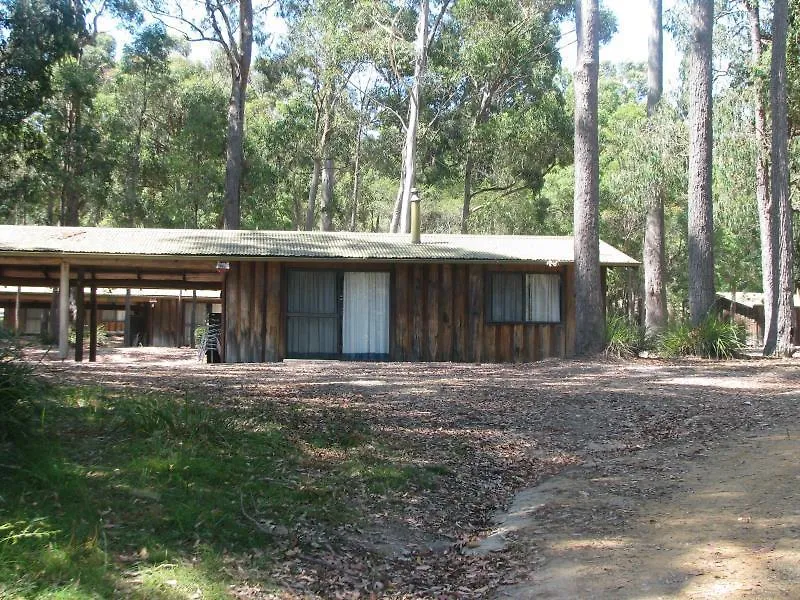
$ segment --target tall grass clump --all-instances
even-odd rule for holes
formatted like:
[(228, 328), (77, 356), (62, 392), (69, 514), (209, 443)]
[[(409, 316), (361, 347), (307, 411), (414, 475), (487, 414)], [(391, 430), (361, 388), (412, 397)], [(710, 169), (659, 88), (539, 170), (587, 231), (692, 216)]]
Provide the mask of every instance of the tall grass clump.
[(148, 437), (156, 435), (164, 436), (177, 440), (200, 440), (225, 442), (233, 426), (233, 419), (196, 399), (188, 397), (174, 399), (162, 394), (142, 392), (123, 396), (114, 401), (111, 411), (113, 415), (112, 422), (114, 427), (126, 430), (131, 433)]
[(32, 366), (21, 359), (21, 352), (15, 336), (5, 328), (0, 328), (0, 444), (24, 437), (29, 433), (36, 413), (35, 401), (41, 397), (45, 385), (36, 375)]
[(742, 326), (712, 315), (702, 321), (696, 328), (685, 322), (674, 323), (667, 327), (658, 338), (657, 345), (658, 353), (667, 358), (674, 358), (684, 356), (695, 356), (707, 358), (727, 359), (736, 357), (746, 345), (746, 331)]
[(628, 358), (636, 356), (642, 351), (647, 348), (647, 343), (644, 328), (624, 317), (625, 316), (615, 315), (608, 319), (606, 326), (606, 354), (620, 358)]

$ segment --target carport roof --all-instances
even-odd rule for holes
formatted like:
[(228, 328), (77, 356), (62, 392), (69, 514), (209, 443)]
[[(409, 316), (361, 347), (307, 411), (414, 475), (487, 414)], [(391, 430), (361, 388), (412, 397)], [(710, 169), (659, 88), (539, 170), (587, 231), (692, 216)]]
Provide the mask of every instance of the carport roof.
[[(0, 256), (83, 257), (137, 257), (154, 259), (197, 258), (221, 260), (290, 259), (389, 261), (532, 262), (551, 264), (566, 264), (574, 262), (573, 238), (568, 236), (523, 236), (423, 234), (421, 244), (412, 244), (408, 235), (379, 233), (226, 230), (200, 230), (27, 226), (0, 226)], [(639, 262), (601, 240), (600, 245), (600, 263), (605, 266), (637, 266)]]

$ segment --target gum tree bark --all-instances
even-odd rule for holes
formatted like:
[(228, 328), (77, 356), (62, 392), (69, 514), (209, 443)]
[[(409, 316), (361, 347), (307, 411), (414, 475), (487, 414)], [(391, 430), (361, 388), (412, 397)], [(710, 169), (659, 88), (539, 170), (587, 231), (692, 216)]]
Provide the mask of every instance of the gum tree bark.
[(691, 8), (691, 45), (689, 75), (689, 126), (690, 132), (688, 204), (688, 259), (689, 307), (691, 323), (696, 326), (713, 310), (715, 299), (713, 232), (712, 175), (712, 148), (713, 140), (712, 117), (712, 47), (714, 12), (714, 0), (693, 0)]
[(575, 99), (575, 121), (574, 162), (575, 168), (574, 231), (576, 328), (576, 355), (587, 355), (602, 351), (604, 344), (604, 322), (599, 251), (599, 151), (598, 128), (598, 73), (599, 69), (598, 0), (576, 0), (577, 61), (574, 77)]
[(325, 158), (322, 174), (322, 197), (321, 216), (320, 231), (333, 231), (333, 216), (335, 211), (334, 200), (334, 188), (335, 182), (334, 163), (333, 158)]
[(391, 226), (391, 232), (410, 233), (410, 200), (411, 190), (416, 184), (416, 160), (417, 136), (422, 88), (422, 79), (425, 72), (427, 59), (429, 0), (421, 0), (416, 30), (414, 79), (409, 96), (409, 109), (403, 157), (402, 180), (402, 185), (398, 201), (399, 205), (393, 215)]
[(773, 230), (777, 243), (778, 253), (773, 256), (773, 261), (777, 260), (777, 294), (778, 300), (776, 353), (783, 356), (790, 356), (792, 352), (793, 322), (793, 277), (792, 271), (793, 249), (792, 214), (789, 193), (788, 113), (786, 54), (788, 27), (788, 0), (775, 0), (773, 5), (772, 52), (770, 99), (772, 120), (771, 177), (771, 192), (777, 215)]
[[(645, 287), (645, 327), (648, 334), (656, 334), (666, 326), (668, 317), (665, 277), (664, 189), (662, 182), (657, 182), (653, 189), (653, 194), (648, 203), (643, 251), (643, 263)], [(650, 0), (650, 22), (648, 68), (648, 88), (647, 109), (648, 117), (653, 117), (662, 98), (663, 88), (663, 19), (662, 0)]]
[[(246, 93), (251, 63), (253, 36), (253, 13), (252, 0), (240, 0), (238, 10), (239, 21), (237, 34), (226, 20), (222, 21), (226, 24), (227, 43), (223, 44), (229, 63), (231, 75), (231, 91), (229, 99), (227, 118), (225, 187), (223, 205), (223, 221), (225, 229), (240, 229), (240, 203), (241, 185), (244, 166), (244, 126)], [(224, 39), (221, 28), (213, 21), (219, 39)], [(225, 15), (225, 8), (220, 5), (217, 9), (220, 15)]]
[(765, 103), (765, 92), (763, 80), (758, 72), (762, 60), (763, 44), (760, 20), (760, 9), (758, 0), (745, 0), (750, 29), (751, 53), (751, 66), (753, 71), (754, 113), (754, 121), (756, 141), (758, 151), (756, 159), (756, 192), (760, 231), (762, 276), (764, 299), (764, 355), (774, 354), (777, 340), (777, 296), (775, 292), (776, 273), (774, 268), (778, 263), (774, 260), (775, 242), (773, 235), (775, 215), (773, 211), (769, 186), (769, 164), (770, 144), (767, 134), (767, 123)]

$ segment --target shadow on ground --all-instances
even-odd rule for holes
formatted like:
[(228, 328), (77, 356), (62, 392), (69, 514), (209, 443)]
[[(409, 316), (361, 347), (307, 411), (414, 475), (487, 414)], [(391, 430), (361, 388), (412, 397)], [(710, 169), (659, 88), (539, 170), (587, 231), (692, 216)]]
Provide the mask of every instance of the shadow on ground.
[[(728, 491), (695, 485), (695, 493), (673, 512), (652, 508), (690, 478), (693, 464), (707, 460), (729, 441), (767, 431), (798, 418), (798, 374), (795, 361), (668, 362), (546, 361), (530, 365), (485, 365), (311, 362), (252, 365), (211, 365), (195, 362), (190, 351), (148, 353), (147, 349), (128, 349), (124, 355), (109, 354), (93, 365), (44, 360), (41, 366), (55, 382), (121, 391), (146, 390), (191, 398), (235, 417), (238, 424), (255, 433), (267, 422), (291, 428), (296, 420), (307, 433), (299, 447), (298, 472), (325, 491), (334, 489), (350, 512), (337, 524), (304, 513), (302, 498), (296, 516), (280, 526), (288, 541), (274, 545), (280, 553), (259, 557), (257, 535), (249, 552), (228, 556), (222, 541), (209, 546), (226, 575), (225, 593), (241, 597), (333, 597), (337, 592), (399, 596), (485, 597), (497, 589), (512, 590), (515, 583), (534, 584), (541, 573), (580, 585), (605, 572), (609, 554), (624, 552), (631, 560), (616, 576), (624, 584), (611, 597), (646, 597), (683, 589), (704, 579), (689, 558), (702, 559), (706, 541), (691, 538), (709, 498), (727, 499)], [(461, 552), (492, 530), (494, 513), (511, 505), (515, 494), (563, 471), (572, 481), (565, 493), (536, 511), (537, 525), (513, 538), (507, 551), (468, 557)], [(637, 545), (635, 535), (667, 524), (690, 545), (668, 555), (655, 547), (672, 548), (665, 539), (650, 548)], [(350, 446), (313, 444), (314, 431), (328, 440), (343, 412), (366, 432)], [(355, 458), (374, 470), (378, 484), (370, 486), (360, 471), (357, 486), (326, 481), (326, 474)], [(670, 565), (662, 581), (645, 582), (635, 574), (647, 570), (649, 557), (660, 565)], [(743, 485), (735, 506), (757, 505), (759, 485)], [(241, 527), (254, 528), (238, 505), (220, 510)], [(196, 554), (189, 542), (173, 550), (186, 561)], [(734, 539), (729, 535), (706, 558), (710, 560)], [(258, 518), (268, 520), (269, 506), (256, 506)], [(589, 499), (572, 512), (572, 498)], [(796, 527), (782, 515), (774, 517), (787, 527)], [(732, 472), (737, 480), (748, 481), (747, 473)]]

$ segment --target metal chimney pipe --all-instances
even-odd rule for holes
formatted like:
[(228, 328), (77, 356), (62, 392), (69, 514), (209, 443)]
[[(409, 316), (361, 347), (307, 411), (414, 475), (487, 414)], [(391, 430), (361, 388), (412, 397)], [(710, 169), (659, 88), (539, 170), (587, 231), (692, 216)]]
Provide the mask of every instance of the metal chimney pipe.
[(416, 188), (412, 188), (410, 194), (410, 216), (411, 244), (420, 244), (420, 197)]

